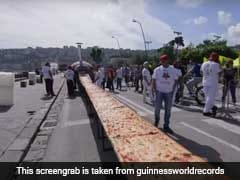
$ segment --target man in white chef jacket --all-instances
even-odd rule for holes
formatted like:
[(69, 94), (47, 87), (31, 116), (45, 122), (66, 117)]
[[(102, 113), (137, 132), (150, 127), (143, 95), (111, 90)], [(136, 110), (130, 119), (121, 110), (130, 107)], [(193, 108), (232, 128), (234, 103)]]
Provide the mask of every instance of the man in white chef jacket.
[(102, 86), (102, 82), (104, 77), (104, 73), (102, 68), (100, 66), (95, 74), (95, 82), (97, 86), (101, 87)]
[(201, 67), (201, 70), (203, 74), (203, 88), (205, 96), (206, 101), (205, 104), (203, 111), (203, 115), (206, 116), (215, 116), (216, 114), (217, 108), (214, 104), (215, 98), (217, 94), (218, 88), (218, 84), (219, 74), (221, 71), (221, 69), (219, 61), (219, 57), (217, 53), (214, 52), (210, 54), (209, 61), (203, 63)]
[(143, 65), (143, 67), (144, 67), (142, 71), (143, 83), (143, 102), (146, 103), (146, 98), (147, 92), (148, 92), (150, 99), (150, 100), (153, 104), (153, 96), (152, 91), (151, 80), (151, 76), (150, 72), (148, 68), (148, 64), (149, 65), (147, 61), (145, 61)]

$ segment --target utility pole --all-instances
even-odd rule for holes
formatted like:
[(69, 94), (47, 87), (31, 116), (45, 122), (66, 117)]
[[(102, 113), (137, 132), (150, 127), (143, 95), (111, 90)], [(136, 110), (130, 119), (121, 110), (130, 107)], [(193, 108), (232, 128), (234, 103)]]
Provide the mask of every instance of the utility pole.
[(145, 42), (147, 45), (147, 50), (150, 50), (150, 43), (151, 45), (152, 41), (147, 41)]

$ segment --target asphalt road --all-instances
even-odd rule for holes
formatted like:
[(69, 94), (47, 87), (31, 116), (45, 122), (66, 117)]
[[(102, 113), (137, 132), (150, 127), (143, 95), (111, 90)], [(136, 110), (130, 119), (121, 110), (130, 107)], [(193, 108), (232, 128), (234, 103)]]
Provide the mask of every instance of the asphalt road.
[(101, 140), (97, 136), (97, 132), (95, 124), (93, 119), (89, 118), (85, 105), (80, 95), (73, 99), (69, 99), (66, 94), (64, 102), (63, 109), (60, 117), (59, 122), (52, 135), (49, 141), (45, 156), (43, 161), (48, 162), (95, 162), (107, 162), (118, 161), (113, 151), (103, 151)]
[[(240, 161), (240, 106), (234, 107), (230, 106), (234, 119), (223, 118), (219, 112), (217, 117), (222, 117), (222, 119), (216, 118), (209, 118), (202, 115), (202, 107), (199, 107), (192, 99), (185, 99), (185, 105), (181, 105), (177, 107), (172, 107), (171, 128), (174, 130), (175, 134), (170, 136), (173, 138), (192, 152), (212, 162), (227, 162)], [(44, 161), (73, 161), (78, 162), (83, 161), (88, 162), (113, 161), (117, 160), (113, 152), (111, 151), (103, 152), (101, 142), (96, 135), (96, 130), (93, 121), (88, 116), (85, 105), (81, 97), (78, 96), (74, 99), (69, 99), (66, 97), (60, 121), (54, 131), (50, 139)], [(141, 94), (134, 92), (133, 88), (130, 90), (117, 91), (113, 95), (119, 100), (138, 112), (140, 116), (141, 116), (153, 123), (154, 121), (154, 107), (149, 104), (144, 104), (142, 98)], [(163, 112), (161, 112), (161, 128), (163, 121), (162, 122)]]

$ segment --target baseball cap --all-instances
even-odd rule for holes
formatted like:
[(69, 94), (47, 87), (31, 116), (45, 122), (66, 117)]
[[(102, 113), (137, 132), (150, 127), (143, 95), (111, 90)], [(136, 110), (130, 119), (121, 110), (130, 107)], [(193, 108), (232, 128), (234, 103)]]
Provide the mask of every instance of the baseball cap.
[(161, 61), (165, 61), (169, 60), (169, 56), (165, 54), (163, 55), (161, 55), (160, 58)]
[(217, 61), (219, 57), (217, 53), (216, 52), (212, 52), (209, 57), (209, 60), (216, 61)]

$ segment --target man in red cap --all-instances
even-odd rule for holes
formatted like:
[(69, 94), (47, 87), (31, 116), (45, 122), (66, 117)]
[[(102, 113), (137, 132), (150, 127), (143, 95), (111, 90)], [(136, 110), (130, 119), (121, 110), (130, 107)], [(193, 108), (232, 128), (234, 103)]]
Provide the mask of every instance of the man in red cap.
[(154, 69), (154, 72), (152, 77), (153, 83), (153, 89), (156, 93), (155, 112), (155, 126), (158, 127), (158, 124), (160, 120), (160, 110), (162, 106), (162, 102), (164, 101), (165, 114), (164, 115), (164, 131), (168, 133), (173, 134), (173, 131), (171, 130), (169, 126), (171, 114), (172, 99), (172, 95), (173, 89), (177, 79), (176, 73), (173, 67), (169, 65), (169, 59), (168, 55), (164, 54), (165, 55), (160, 56), (161, 65), (158, 67)]
[(217, 53), (214, 52), (210, 54), (209, 61), (203, 63), (201, 70), (203, 74), (203, 88), (205, 96), (206, 101), (205, 104), (203, 111), (203, 115), (206, 116), (215, 116), (216, 114), (217, 108), (214, 104), (214, 101), (217, 94), (218, 89), (218, 85), (219, 73), (221, 72), (221, 68), (219, 62), (219, 58)]

